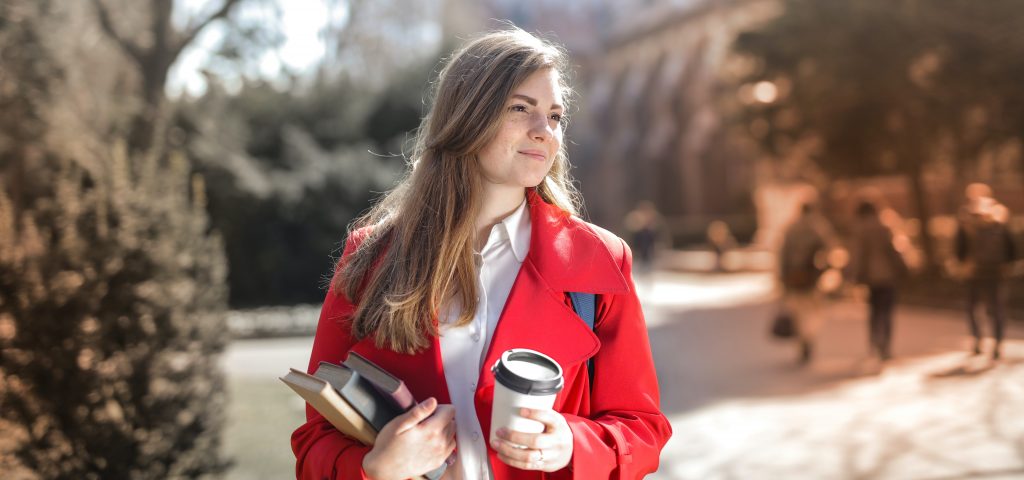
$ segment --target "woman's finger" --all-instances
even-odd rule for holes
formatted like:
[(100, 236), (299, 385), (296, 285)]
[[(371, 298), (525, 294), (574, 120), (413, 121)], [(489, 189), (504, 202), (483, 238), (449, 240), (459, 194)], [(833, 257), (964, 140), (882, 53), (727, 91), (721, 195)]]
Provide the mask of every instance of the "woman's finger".
[(517, 468), (528, 470), (536, 469), (540, 466), (542, 458), (539, 450), (526, 449), (505, 448), (497, 451), (497, 455), (504, 463)]
[(517, 446), (532, 449), (550, 448), (554, 447), (556, 443), (556, 439), (553, 435), (544, 433), (528, 433), (509, 430), (505, 428), (500, 428), (497, 433), (497, 437), (502, 440), (509, 443), (513, 446)]
[(433, 397), (431, 397), (415, 406), (411, 410), (396, 418), (399, 423), (395, 433), (401, 433), (417, 425), (422, 421), (430, 416), (436, 409), (438, 405), (437, 400)]
[(457, 447), (457, 442), (454, 435), (447, 440), (445, 446), (445, 452), (448, 456), (450, 461), (454, 462), (454, 457), (451, 456)]
[(438, 431), (442, 431), (454, 422), (455, 415), (455, 411), (453, 406), (449, 404), (436, 405), (432, 414), (420, 423), (423, 427)]
[(545, 432), (549, 432), (558, 426), (562, 416), (558, 413), (552, 410), (542, 409), (520, 408), (520, 415), (526, 418), (538, 421), (545, 425)]
[(447, 440), (454, 443), (457, 431), (456, 425), (454, 419), (445, 427), (444, 431), (444, 435)]
[[(534, 457), (539, 456), (538, 450), (544, 449), (550, 458), (550, 453), (559, 449), (556, 439), (550, 435), (541, 435), (534, 439), (528, 438), (520, 438), (519, 442), (506, 440), (501, 438), (496, 438), (491, 442), (491, 446), (496, 452), (504, 454), (509, 457), (522, 461), (532, 461)], [(537, 434), (522, 434), (525, 435), (532, 435), (537, 436)]]

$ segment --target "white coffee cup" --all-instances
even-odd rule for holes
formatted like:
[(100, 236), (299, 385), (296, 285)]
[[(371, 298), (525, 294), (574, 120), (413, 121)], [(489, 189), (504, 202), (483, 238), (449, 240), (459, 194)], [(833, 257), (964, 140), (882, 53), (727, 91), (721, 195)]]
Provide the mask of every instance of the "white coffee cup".
[(490, 438), (495, 440), (497, 430), (504, 427), (510, 430), (528, 433), (540, 433), (544, 431), (544, 424), (535, 420), (525, 418), (519, 415), (521, 408), (548, 410), (553, 407), (556, 395), (560, 392), (564, 384), (561, 366), (550, 357), (534, 350), (524, 349), (512, 349), (504, 352), (491, 369), (495, 376), (495, 381), (490, 430)]

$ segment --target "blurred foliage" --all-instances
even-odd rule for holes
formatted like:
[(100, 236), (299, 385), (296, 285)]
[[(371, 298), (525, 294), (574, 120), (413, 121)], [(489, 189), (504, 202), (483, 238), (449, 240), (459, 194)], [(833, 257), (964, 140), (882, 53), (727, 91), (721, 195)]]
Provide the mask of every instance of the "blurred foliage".
[[(163, 132), (165, 89), (170, 70), (181, 54), (208, 25), (228, 16), (241, 0), (222, 0), (217, 10), (204, 16), (190, 19), (185, 27), (179, 29), (173, 20), (175, 0), (151, 0), (133, 11), (143, 13), (148, 21), (144, 29), (124, 21), (123, 9), (113, 9), (111, 0), (90, 0), (94, 15), (107, 41), (115, 45), (133, 66), (137, 88), (136, 94), (141, 101), (141, 107), (132, 114), (132, 125), (128, 137), (128, 146), (131, 152), (145, 152), (154, 146), (159, 146), (160, 137)], [(136, 2), (125, 6), (138, 6)]]
[[(1024, 23), (1024, 10), (1018, 0), (941, 0), (924, 3), (916, 0), (849, 0), (845, 1), (785, 0), (783, 13), (774, 20), (738, 37), (734, 48), (738, 54), (732, 63), (733, 81), (726, 95), (736, 125), (768, 154), (805, 176), (818, 170), (828, 179), (899, 173), (907, 178), (919, 218), (929, 218), (933, 207), (927, 203), (926, 176), (939, 165), (954, 173), (955, 187), (972, 178), (978, 159), (985, 153), (1019, 142), (1024, 128), (1024, 93), (1017, 84), (1024, 73), (1024, 39), (1019, 26)], [(926, 229), (921, 237), (926, 257), (934, 261), (932, 242)]]
[(910, 171), (910, 164), (936, 157), (934, 150), (943, 146), (944, 136), (952, 135), (957, 143), (983, 144), (1019, 137), (1024, 120), (1024, 94), (1016, 81), (1024, 72), (1024, 37), (1018, 29), (1024, 19), (1024, 9), (1016, 0), (996, 0), (981, 3), (962, 0), (945, 0), (933, 2), (867, 0), (830, 2), (786, 0), (785, 13), (766, 26), (739, 36), (735, 51), (750, 56), (751, 66), (740, 82), (771, 81), (777, 90), (777, 101), (749, 103), (743, 112), (746, 123), (766, 121), (759, 136), (765, 149), (781, 157), (805, 136), (817, 136), (824, 142), (813, 158), (830, 173), (843, 176), (858, 176)]
[(306, 89), (280, 89), (261, 81), (248, 81), (238, 93), (231, 94), (214, 84), (202, 98), (178, 102), (173, 137), (180, 141), (208, 183), (209, 211), (213, 227), (225, 237), (229, 266), (230, 302), (233, 307), (321, 302), (323, 294), (320, 288), (334, 270), (330, 254), (342, 245), (348, 224), (380, 193), (391, 188), (404, 170), (413, 130), (418, 126), (431, 61), (408, 69), (386, 88), (378, 91), (342, 80), (318, 83)]
[(189, 162), (179, 153), (157, 149), (129, 153), (122, 113), (139, 107), (132, 94), (138, 91), (136, 73), (124, 57), (112, 53), (89, 10), (78, 2), (8, 0), (0, 3), (0, 377), (0, 470), (4, 478), (206, 478), (220, 475), (229, 464), (219, 453), (226, 398), (217, 356), (225, 344), (226, 266), (220, 237), (209, 234), (202, 177), (189, 175)]
[[(249, 71), (256, 56), (253, 38), (274, 40), (258, 42), (271, 49), (276, 41), (272, 23), (261, 25), (245, 19), (235, 19), (205, 71), (207, 89), (199, 98), (180, 98), (170, 106), (174, 112), (168, 137), (172, 144), (187, 150), (195, 172), (200, 173), (208, 184), (208, 210), (213, 228), (223, 235), (229, 266), (230, 306), (239, 307), (320, 302), (346, 228), (379, 194), (390, 189), (404, 172), (413, 134), (424, 112), (429, 77), (439, 58), (429, 38), (430, 5), (391, 1), (326, 1), (329, 17), (322, 33), (327, 51), (323, 60), (304, 75), (289, 71), (274, 80), (236, 74)], [(280, 6), (266, 0), (259, 0), (264, 8), (280, 11)], [(347, 17), (333, 14), (345, 8)]]

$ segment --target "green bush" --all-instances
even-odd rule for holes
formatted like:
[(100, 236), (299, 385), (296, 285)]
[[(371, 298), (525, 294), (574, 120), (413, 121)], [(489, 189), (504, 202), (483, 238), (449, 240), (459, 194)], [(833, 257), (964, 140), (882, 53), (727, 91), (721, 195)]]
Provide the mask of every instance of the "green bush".
[(47, 1), (13, 0), (0, 3), (0, 397), (0, 474), (5, 478), (199, 478), (219, 475), (229, 465), (219, 452), (225, 407), (224, 378), (216, 363), (226, 337), (224, 318), (226, 264), (220, 239), (209, 233), (202, 179), (189, 176), (188, 162), (179, 154), (129, 155), (122, 142), (107, 142), (88, 130), (70, 132), (54, 123), (53, 113), (68, 107), (59, 103), (60, 93), (72, 87), (42, 40)]

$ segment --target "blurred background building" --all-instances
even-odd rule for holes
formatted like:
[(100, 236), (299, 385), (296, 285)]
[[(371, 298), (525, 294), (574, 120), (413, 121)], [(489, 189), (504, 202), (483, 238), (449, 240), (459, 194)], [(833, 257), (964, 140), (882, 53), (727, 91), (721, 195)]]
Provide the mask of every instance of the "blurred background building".
[[(723, 2), (714, 0), (594, 2), (486, 2), (473, 13), (478, 19), (465, 24), (498, 28), (503, 18), (525, 29), (547, 34), (568, 48), (577, 68), (575, 81), (579, 102), (572, 117), (570, 157), (577, 169), (591, 219), (621, 233), (625, 214), (641, 201), (651, 201), (663, 215), (675, 245), (702, 243), (706, 228), (713, 220), (725, 220), (747, 242), (753, 237), (757, 224), (752, 194), (755, 183), (754, 157), (728, 143), (715, 93), (721, 82), (719, 78), (732, 41), (741, 30), (764, 20), (779, 10), (776, 1)], [(460, 6), (451, 10), (468, 11)]]

